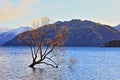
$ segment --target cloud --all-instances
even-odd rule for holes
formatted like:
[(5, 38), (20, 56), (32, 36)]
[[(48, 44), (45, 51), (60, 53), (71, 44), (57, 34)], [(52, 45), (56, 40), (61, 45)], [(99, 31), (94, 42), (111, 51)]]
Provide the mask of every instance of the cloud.
[(26, 6), (27, 6), (27, 7), (32, 5), (40, 1), (41, 0), (21, 0), (21, 5)]
[(14, 2), (14, 0), (8, 1), (10, 0), (0, 0), (0, 4), (3, 6), (0, 6), (0, 23), (11, 21), (16, 20), (20, 20), (18, 19), (24, 18), (29, 15), (33, 13), (32, 10), (29, 9), (29, 7), (35, 4), (39, 1), (41, 0), (19, 0), (19, 2)]
[(27, 10), (26, 12), (26, 9), (22, 9), (18, 8), (16, 9), (15, 9), (3, 12), (4, 13), (0, 13), (0, 22), (5, 22), (14, 20), (18, 19), (23, 18), (27, 15), (31, 13), (32, 12)]
[(10, 2), (3, 2), (3, 6), (0, 7), (0, 13), (3, 13), (13, 9), (14, 8), (12, 3)]

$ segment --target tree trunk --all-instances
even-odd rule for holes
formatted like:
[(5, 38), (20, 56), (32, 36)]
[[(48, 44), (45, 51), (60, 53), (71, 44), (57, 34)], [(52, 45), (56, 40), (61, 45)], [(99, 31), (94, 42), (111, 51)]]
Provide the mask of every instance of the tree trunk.
[(33, 63), (29, 65), (29, 67), (34, 68), (34, 67), (37, 63), (35, 60), (37, 59), (33, 59)]
[(44, 63), (44, 64), (52, 66), (54, 68), (58, 68), (58, 65), (54, 66), (53, 64), (45, 63), (47, 62), (42, 62), (42, 60), (36, 61), (34, 60), (36, 59), (33, 59), (33, 63), (29, 65), (29, 67), (34, 68), (35, 65), (38, 64)]
[(33, 63), (29, 65), (29, 67), (34, 68), (34, 67), (36, 64), (37, 63)]

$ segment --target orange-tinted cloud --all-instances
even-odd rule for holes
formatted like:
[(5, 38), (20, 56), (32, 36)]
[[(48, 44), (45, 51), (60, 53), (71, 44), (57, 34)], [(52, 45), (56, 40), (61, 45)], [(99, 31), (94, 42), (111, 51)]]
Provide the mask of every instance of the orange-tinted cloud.
[(32, 12), (27, 10), (26, 12), (26, 9), (22, 9), (18, 8), (16, 9), (15, 9), (3, 12), (4, 13), (0, 13), (0, 22), (5, 22), (14, 20), (22, 18), (31, 13)]
[(14, 0), (8, 1), (10, 0), (0, 0), (0, 3), (3, 3), (4, 5), (0, 7), (0, 23), (11, 21), (16, 20), (18, 20), (27, 16), (30, 14), (32, 14), (32, 10), (28, 9), (29, 7), (36, 3), (38, 3), (36, 2), (41, 0), (20, 0), (20, 3), (16, 6), (15, 7), (14, 3), (15, 5)]
[(27, 6), (27, 7), (32, 5), (38, 2), (39, 1), (41, 0), (21, 0), (21, 5), (23, 6)]

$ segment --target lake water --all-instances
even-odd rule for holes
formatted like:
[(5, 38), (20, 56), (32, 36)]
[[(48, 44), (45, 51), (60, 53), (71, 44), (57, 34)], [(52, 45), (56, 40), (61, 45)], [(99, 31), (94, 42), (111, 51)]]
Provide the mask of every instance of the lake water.
[(0, 47), (0, 80), (120, 80), (120, 48), (106, 48), (100, 47), (102, 48), (94, 47), (66, 47), (67, 54), (66, 55), (66, 59), (68, 59), (71, 57), (73, 57), (77, 59), (77, 63), (70, 68), (67, 67), (67, 64), (64, 64), (64, 66), (62, 66), (56, 69), (49, 66), (42, 65), (44, 66), (38, 65), (37, 64), (36, 69), (32, 69), (28, 67), (32, 60), (31, 59), (30, 49), (26, 47)]

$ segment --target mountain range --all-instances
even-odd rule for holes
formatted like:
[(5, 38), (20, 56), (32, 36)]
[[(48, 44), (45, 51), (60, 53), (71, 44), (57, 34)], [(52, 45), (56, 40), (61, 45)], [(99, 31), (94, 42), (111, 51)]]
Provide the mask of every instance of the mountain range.
[[(104, 46), (105, 43), (112, 40), (116, 40), (120, 39), (120, 31), (108, 25), (105, 25), (98, 23), (86, 20), (74, 19), (70, 21), (63, 21), (65, 22), (59, 21), (58, 21), (55, 23), (57, 28), (62, 27), (60, 26), (64, 26), (69, 27), (70, 31), (70, 33), (68, 37), (68, 41), (65, 44), (65, 46)], [(19, 45), (17, 41), (17, 38), (21, 35), (19, 35), (17, 36), (11, 40), (5, 43), (4, 46), (15, 46)], [(52, 32), (51, 34), (55, 33), (56, 32)], [(38, 29), (40, 29), (39, 27)], [(49, 28), (49, 25), (48, 26)]]
[(116, 28), (118, 30), (120, 30), (120, 24), (116, 26), (113, 27)]
[(31, 28), (26, 26), (25, 27), (21, 26), (21, 27), (14, 29), (8, 30), (0, 33), (0, 46), (4, 44), (6, 42), (12, 39), (21, 33), (25, 31), (31, 30)]
[(0, 34), (4, 32), (6, 32), (10, 30), (9, 28), (1, 27), (0, 28)]

